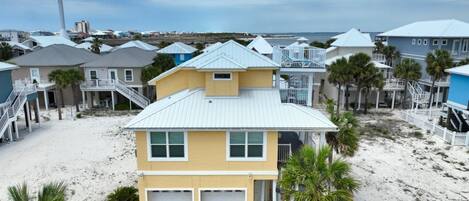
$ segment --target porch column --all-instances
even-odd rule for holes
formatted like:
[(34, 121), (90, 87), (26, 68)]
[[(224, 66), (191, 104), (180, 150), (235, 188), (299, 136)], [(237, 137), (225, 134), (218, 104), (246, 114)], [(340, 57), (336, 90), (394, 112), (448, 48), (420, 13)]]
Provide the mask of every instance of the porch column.
[(308, 106), (312, 107), (313, 103), (313, 78), (314, 80), (313, 75), (315, 74), (311, 74), (309, 75), (308, 76), (308, 95), (307, 106)]
[(395, 102), (396, 92), (397, 91), (393, 91), (392, 103), (391, 108), (394, 109)]
[(278, 181), (274, 180), (272, 182), (272, 199), (273, 201), (277, 201), (277, 195), (276, 190), (277, 182)]
[(276, 70), (275, 81), (275, 86), (278, 90), (280, 87), (280, 70)]
[(47, 91), (48, 90), (44, 89), (44, 103), (46, 111), (48, 111), (48, 100)]
[[(18, 141), (19, 138), (19, 131), (18, 127), (17, 120), (14, 121), (15, 130), (15, 134), (17, 138)], [(10, 139), (13, 140), (13, 138)]]
[(87, 108), (86, 103), (85, 93), (82, 89), (82, 101), (83, 109), (86, 109)]
[(266, 181), (264, 180), (262, 180), (261, 183), (261, 190), (262, 194), (261, 192), (261, 198), (260, 199), (261, 201), (265, 201), (265, 185)]
[(381, 91), (377, 90), (377, 94), (376, 97), (377, 95), (376, 100), (376, 109), (380, 108), (379, 107), (379, 98), (380, 92)]
[(319, 139), (320, 143), (318, 144), (320, 144), (320, 148), (325, 147), (323, 146), (327, 143), (326, 142), (325, 132), (321, 132), (320, 135), (320, 141)]
[(358, 103), (354, 103), (359, 105), (356, 106), (358, 111), (359, 109), (360, 111), (361, 105), (361, 89), (359, 90), (357, 90), (358, 96)]
[(440, 94), (440, 86), (438, 86), (437, 89), (436, 104), (436, 108), (440, 107), (439, 106)]
[(36, 103), (35, 112), (37, 113), (36, 116), (36, 124), (37, 122), (40, 126), (40, 115), (39, 102), (39, 98), (36, 98)]
[(11, 124), (13, 123), (9, 123), (8, 132), (9, 141), (13, 141), (12, 129), (12, 125)]
[(130, 98), (129, 99), (129, 110), (132, 110), (132, 102)]
[[(31, 113), (30, 109), (30, 106), (28, 101), (26, 101), (26, 108), (27, 118), (31, 117), (30, 116), (30, 111)], [(28, 131), (31, 132), (32, 130), (32, 126), (30, 121), (29, 120), (28, 118), (29, 123), (28, 126)]]
[(115, 108), (115, 102), (114, 95), (114, 91), (111, 91), (111, 96), (112, 104), (111, 102), (112, 106), (112, 109), (114, 112)]

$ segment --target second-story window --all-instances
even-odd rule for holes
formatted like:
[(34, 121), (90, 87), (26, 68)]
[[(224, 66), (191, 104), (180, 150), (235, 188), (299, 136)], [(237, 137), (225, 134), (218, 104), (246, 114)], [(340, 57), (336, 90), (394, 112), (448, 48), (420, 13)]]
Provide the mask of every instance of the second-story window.
[(228, 160), (264, 160), (265, 158), (266, 138), (266, 134), (263, 132), (228, 132), (228, 144), (227, 149)]
[(422, 44), (422, 40), (420, 39), (417, 40), (417, 45), (421, 45)]
[(443, 39), (442, 41), (441, 39), (441, 44), (443, 45), (447, 45), (448, 42), (447, 39)]
[(91, 80), (96, 80), (97, 78), (97, 71), (95, 70), (91, 70), (90, 69), (89, 74)]
[(469, 50), (469, 39), (468, 41), (467, 39), (463, 41), (462, 46), (462, 52), (468, 52)]
[(213, 80), (231, 80), (231, 73), (213, 73)]
[(150, 132), (148, 136), (149, 136), (148, 147), (149, 160), (152, 161), (167, 160), (171, 161), (172, 160), (187, 160), (187, 144), (186, 140), (187, 138), (187, 134), (183, 132)]
[(131, 69), (125, 69), (124, 74), (126, 83), (127, 82), (132, 82), (133, 80), (133, 70)]
[(412, 39), (412, 45), (415, 45), (416, 43), (416, 39)]
[(439, 40), (437, 39), (433, 39), (433, 45), (435, 46), (439, 44)]
[(423, 43), (424, 46), (428, 45), (428, 41), (429, 40), (425, 39), (424, 38)]

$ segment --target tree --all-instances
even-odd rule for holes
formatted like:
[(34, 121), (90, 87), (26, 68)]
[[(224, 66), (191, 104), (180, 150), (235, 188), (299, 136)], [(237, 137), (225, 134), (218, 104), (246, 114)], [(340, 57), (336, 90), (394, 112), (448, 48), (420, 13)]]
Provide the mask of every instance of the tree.
[(310, 43), (310, 46), (312, 46), (325, 49), (329, 48), (331, 45), (336, 39), (328, 39), (327, 41), (323, 43), (323, 42), (318, 41), (314, 41)]
[(331, 64), (327, 69), (328, 73), (328, 81), (333, 84), (337, 86), (338, 86), (337, 105), (337, 115), (339, 115), (340, 110), (341, 88), (343, 86), (351, 82), (353, 78), (351, 75), (349, 64), (346, 58), (342, 57), (343, 58), (339, 59)]
[(147, 82), (162, 73), (174, 67), (175, 63), (173, 59), (170, 55), (164, 54), (157, 54), (157, 55), (153, 60), (153, 61), (152, 65), (147, 67), (143, 69), (141, 78), (142, 82), (146, 83)]
[(118, 187), (118, 188), (114, 190), (111, 194), (108, 195), (106, 200), (109, 201), (137, 201), (139, 200), (138, 191), (135, 187)]
[(0, 45), (0, 61), (6, 61), (12, 58), (13, 56), (13, 50), (11, 46), (7, 43), (5, 42), (1, 42)]
[(377, 41), (376, 43), (375, 41), (375, 48), (374, 52), (377, 53), (378, 53), (382, 54), (385, 47), (385, 46), (381, 41)]
[(393, 66), (393, 61), (398, 58), (400, 57), (400, 53), (401, 52), (397, 51), (396, 47), (392, 46), (384, 46), (383, 50), (382, 48), (382, 53), (384, 56), (386, 61), (385, 61), (387, 65), (392, 66)]
[(8, 187), (8, 189), (9, 199), (12, 201), (30, 201), (31, 199), (31, 197), (28, 190), (27, 185), (28, 184), (24, 183), (23, 184), (15, 186), (12, 186)]
[(429, 103), (428, 107), (430, 107), (432, 103), (432, 101), (434, 94), (434, 86), (436, 81), (441, 79), (445, 74), (445, 70), (452, 67), (453, 63), (453, 59), (451, 57), (449, 52), (445, 50), (436, 50), (433, 52), (431, 52), (427, 54), (426, 58), (426, 62), (427, 66), (426, 71), (432, 78), (432, 82), (430, 96)]
[(132, 36), (132, 40), (142, 40), (143, 36), (142, 38), (142, 34), (138, 33), (136, 33)]
[(371, 65), (367, 65), (363, 70), (362, 85), (364, 89), (365, 95), (365, 101), (364, 114), (367, 114), (369, 96), (368, 96), (372, 89), (374, 88), (378, 90), (378, 93), (384, 86), (384, 76), (373, 64)]
[(66, 196), (65, 192), (67, 188), (66, 184), (63, 182), (55, 182), (47, 184), (46, 185), (42, 187), (42, 188), (38, 193), (38, 201), (64, 201), (66, 200)]
[(197, 50), (198, 51), (194, 52), (194, 56), (193, 54), (194, 57), (199, 55), (203, 53), (203, 49), (205, 48), (203, 43), (196, 43), (195, 46)]
[(351, 74), (353, 78), (353, 82), (356, 86), (357, 95), (355, 97), (355, 102), (354, 106), (353, 111), (355, 114), (357, 112), (357, 108), (360, 103), (359, 102), (359, 95), (361, 90), (364, 86), (367, 83), (365, 82), (369, 75), (367, 71), (370, 71), (370, 69), (375, 69), (374, 65), (371, 61), (371, 59), (367, 54), (363, 53), (358, 53), (349, 57), (349, 61)]
[(397, 78), (403, 79), (404, 81), (404, 94), (401, 100), (401, 106), (404, 110), (405, 108), (407, 92), (407, 89), (409, 81), (416, 81), (420, 79), (421, 77), (421, 66), (416, 61), (412, 59), (407, 58), (402, 60), (400, 64), (397, 65), (394, 71), (394, 76)]
[(279, 182), (280, 187), (283, 191), (285, 196), (285, 200), (307, 200), (314, 201), (331, 200), (344, 201), (353, 200), (353, 192), (357, 190), (359, 186), (359, 182), (351, 176), (351, 169), (349, 164), (342, 160), (335, 160), (330, 163), (326, 162), (332, 150), (328, 147), (324, 147), (319, 150), (319, 152), (307, 145), (306, 145), (297, 153), (292, 156), (288, 161), (285, 168), (282, 172), (282, 176)]
[(96, 38), (94, 38), (92, 42), (91, 48), (91, 52), (98, 54), (100, 54), (100, 49), (103, 43), (100, 39)]
[(68, 78), (66, 71), (59, 69), (53, 71), (47, 76), (49, 77), (49, 81), (54, 82), (55, 82), (55, 88), (56, 94), (59, 94), (60, 100), (60, 104), (57, 104), (59, 119), (60, 120), (62, 120), (62, 114), (61, 109), (64, 105), (64, 102), (63, 89), (67, 87), (69, 83)]
[(163, 48), (167, 47), (168, 46), (172, 44), (166, 41), (161, 41), (158, 45), (158, 47), (162, 49)]
[(76, 107), (76, 111), (79, 112), (78, 96), (77, 98), (76, 94), (80, 91), (78, 91), (80, 83), (84, 80), (84, 77), (82, 73), (77, 69), (70, 69), (65, 72), (67, 76), (67, 80), (68, 84), (72, 87), (73, 95), (73, 100), (74, 104)]
[(469, 58), (466, 58), (457, 63), (457, 67), (458, 66), (468, 65), (469, 63)]

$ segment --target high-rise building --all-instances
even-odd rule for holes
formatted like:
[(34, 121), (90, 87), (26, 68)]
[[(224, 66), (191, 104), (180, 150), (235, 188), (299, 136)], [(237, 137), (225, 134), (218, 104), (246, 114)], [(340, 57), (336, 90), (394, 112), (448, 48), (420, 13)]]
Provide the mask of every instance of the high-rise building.
[(88, 21), (82, 20), (83, 21), (75, 22), (75, 30), (76, 32), (89, 33), (90, 31), (90, 26)]

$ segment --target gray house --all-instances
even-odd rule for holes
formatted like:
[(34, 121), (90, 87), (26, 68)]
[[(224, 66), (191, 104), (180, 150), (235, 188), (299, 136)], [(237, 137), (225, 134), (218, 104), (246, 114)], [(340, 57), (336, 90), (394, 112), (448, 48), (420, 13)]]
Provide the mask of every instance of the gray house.
[[(57, 44), (48, 46), (10, 60), (9, 63), (14, 63), (20, 67), (12, 71), (12, 78), (13, 82), (27, 84), (36, 83), (38, 87), (37, 88), (40, 104), (43, 105), (47, 110), (48, 107), (57, 105), (55, 90), (55, 83), (51, 82), (48, 77), (50, 72), (59, 69), (65, 70), (72, 69), (80, 69), (79, 66), (84, 63), (94, 60), (100, 57), (100, 56), (83, 49), (76, 48), (68, 45)], [(80, 95), (79, 91), (74, 93), (70, 86), (69, 88), (63, 90), (64, 94), (64, 105), (72, 105), (74, 96), (76, 97)]]
[(120, 102), (129, 101), (129, 103), (134, 103), (143, 108), (151, 102), (144, 94), (143, 88), (145, 84), (141, 80), (142, 69), (152, 64), (153, 60), (156, 55), (156, 51), (150, 51), (135, 47), (129, 47), (116, 50), (100, 58), (81, 65), (85, 75), (85, 81), (81, 86), (83, 96), (89, 107), (98, 106), (114, 108), (115, 104)]
[[(453, 19), (449, 20), (424, 21), (416, 22), (388, 31), (377, 36), (387, 41), (387, 45), (395, 46), (401, 54), (401, 58), (412, 58), (422, 66), (422, 77), (419, 83), (423, 86), (422, 89), (428, 92), (430, 90), (432, 82), (430, 77), (426, 72), (426, 64), (425, 59), (427, 54), (435, 50), (440, 49), (446, 50), (451, 53), (455, 63), (469, 57), (469, 23)], [(447, 76), (434, 84), (437, 89), (437, 94), (434, 100), (438, 103), (441, 102), (445, 102), (447, 98), (449, 82)]]

